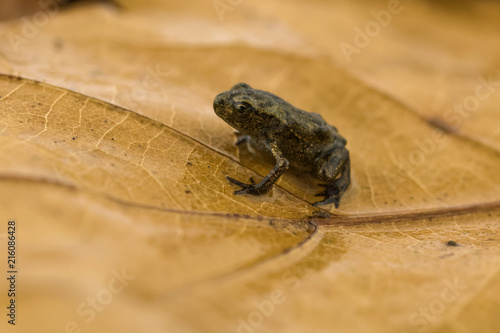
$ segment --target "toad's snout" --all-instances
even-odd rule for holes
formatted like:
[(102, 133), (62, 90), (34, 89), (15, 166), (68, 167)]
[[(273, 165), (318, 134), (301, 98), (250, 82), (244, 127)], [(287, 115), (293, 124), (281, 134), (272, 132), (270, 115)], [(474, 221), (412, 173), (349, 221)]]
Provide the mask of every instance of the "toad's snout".
[(214, 99), (213, 104), (213, 108), (216, 114), (220, 117), (224, 119), (227, 115), (229, 111), (227, 105), (226, 97), (225, 99), (223, 95), (224, 94), (218, 94)]

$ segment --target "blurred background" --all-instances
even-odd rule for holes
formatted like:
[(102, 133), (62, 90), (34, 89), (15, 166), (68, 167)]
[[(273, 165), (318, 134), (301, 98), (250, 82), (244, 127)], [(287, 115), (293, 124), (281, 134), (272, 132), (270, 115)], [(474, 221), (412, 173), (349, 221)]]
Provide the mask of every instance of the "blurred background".
[[(7, 220), (18, 221), (17, 326), (9, 325), (2, 309), (1, 332), (277, 332), (499, 332), (500, 272), (500, 171), (500, 91), (500, 1), (387, 1), (265, 0), (120, 1), (1, 0), (0, 11), (0, 247), (8, 243)], [(318, 112), (347, 139), (352, 161), (352, 183), (339, 208), (311, 206), (319, 189), (313, 177), (288, 171), (269, 195), (258, 197), (234, 196), (226, 175), (242, 180), (266, 176), (272, 165), (235, 146), (233, 130), (213, 113), (213, 98), (239, 81), (272, 92), (304, 110)], [(1, 275), (0, 308), (5, 309), (9, 284)], [(5, 255), (0, 253), (1, 274), (7, 274)]]

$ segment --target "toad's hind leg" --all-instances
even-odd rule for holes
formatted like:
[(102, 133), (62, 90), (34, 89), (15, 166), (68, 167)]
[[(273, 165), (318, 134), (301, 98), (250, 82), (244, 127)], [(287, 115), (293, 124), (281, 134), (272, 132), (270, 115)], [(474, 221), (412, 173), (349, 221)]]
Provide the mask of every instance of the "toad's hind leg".
[[(326, 188), (323, 192), (316, 194), (316, 196), (324, 196), (324, 200), (314, 203), (314, 206), (334, 203), (335, 207), (338, 208), (341, 198), (347, 189), (350, 183), (350, 159), (348, 150), (343, 147), (339, 147), (329, 154), (322, 158), (323, 162), (320, 161), (317, 171), (317, 177), (327, 183), (319, 185)], [(340, 172), (340, 177), (337, 177)]]

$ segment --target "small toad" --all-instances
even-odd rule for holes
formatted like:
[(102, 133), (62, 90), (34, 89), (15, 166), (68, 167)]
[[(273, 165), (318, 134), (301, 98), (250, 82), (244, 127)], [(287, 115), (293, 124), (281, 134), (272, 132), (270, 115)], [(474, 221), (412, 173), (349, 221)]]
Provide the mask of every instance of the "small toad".
[(350, 184), (350, 166), (349, 153), (345, 146), (347, 142), (338, 132), (336, 128), (326, 123), (319, 114), (304, 111), (293, 106), (279, 97), (271, 93), (254, 89), (246, 83), (238, 83), (229, 90), (221, 93), (215, 97), (213, 105), (215, 113), (226, 122), (238, 131), (237, 145), (247, 142), (258, 150), (271, 154), (275, 161), (275, 166), (259, 183), (255, 183), (252, 178), (250, 184), (244, 183), (227, 176), (228, 181), (240, 187), (234, 194), (245, 194), (260, 195), (268, 192), (283, 173), (287, 170), (290, 165), (302, 171), (312, 175), (324, 183), (319, 185), (325, 187), (324, 191), (315, 195), (325, 197), (312, 205), (323, 205), (333, 203), (337, 209), (341, 198)]

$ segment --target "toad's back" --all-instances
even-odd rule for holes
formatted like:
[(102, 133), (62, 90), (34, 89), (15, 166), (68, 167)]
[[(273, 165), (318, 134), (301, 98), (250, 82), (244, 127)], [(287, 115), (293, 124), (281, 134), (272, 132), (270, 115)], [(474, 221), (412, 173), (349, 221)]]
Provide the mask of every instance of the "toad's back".
[[(338, 132), (336, 128), (326, 123), (319, 114), (307, 112), (297, 108), (272, 93), (254, 89), (244, 83), (238, 83), (228, 91), (218, 94), (214, 100), (214, 110), (216, 114), (242, 134), (250, 138), (250, 142), (258, 149), (271, 154), (276, 161), (276, 165), (266, 178), (258, 184), (245, 184), (228, 177), (232, 182), (244, 188), (236, 193), (245, 193), (260, 194), (265, 193), (287, 168), (290, 164), (309, 171), (312, 175), (323, 181), (331, 184), (331, 190), (324, 191), (326, 198), (320, 203), (334, 202), (337, 207), (340, 199), (349, 184), (349, 155), (345, 147), (346, 141)], [(341, 177), (336, 178), (341, 172)]]

